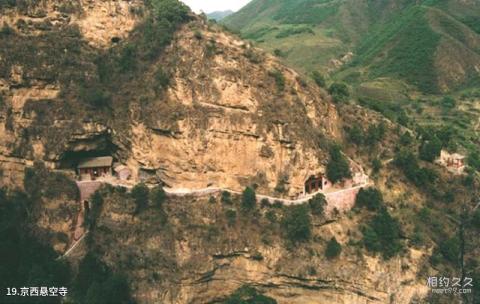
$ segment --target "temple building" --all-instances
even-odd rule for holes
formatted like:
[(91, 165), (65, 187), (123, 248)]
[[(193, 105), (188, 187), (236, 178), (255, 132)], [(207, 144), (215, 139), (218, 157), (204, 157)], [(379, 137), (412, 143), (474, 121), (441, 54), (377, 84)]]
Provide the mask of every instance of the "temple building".
[(100, 157), (88, 158), (83, 160), (78, 164), (77, 168), (80, 180), (95, 180), (101, 177), (112, 176), (112, 170), (113, 158), (110, 156)]

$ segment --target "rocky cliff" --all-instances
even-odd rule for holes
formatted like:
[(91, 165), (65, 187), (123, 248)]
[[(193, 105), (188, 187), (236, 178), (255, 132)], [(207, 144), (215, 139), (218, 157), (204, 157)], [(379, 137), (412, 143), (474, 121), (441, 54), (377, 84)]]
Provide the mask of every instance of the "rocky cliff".
[[(76, 163), (83, 157), (108, 154), (133, 169), (135, 179), (165, 184), (173, 188), (202, 188), (212, 186), (242, 190), (245, 186), (255, 184), (259, 193), (269, 194), (281, 180), (285, 183), (287, 197), (301, 192), (308, 177), (324, 170), (329, 142), (343, 140), (343, 127), (349, 120), (340, 118), (337, 108), (324, 92), (306, 82), (298, 73), (247, 43), (190, 13), (169, 14), (160, 7), (145, 6), (137, 1), (82, 1), (65, 3), (60, 1), (1, 2), (0, 66), (0, 186), (23, 186), (25, 169), (40, 159), (49, 168), (73, 172)], [(241, 213), (238, 196), (231, 206), (220, 205), (219, 198), (170, 198), (163, 210), (151, 208), (135, 217), (133, 199), (121, 189), (106, 189), (95, 232), (90, 235), (89, 244), (110, 267), (126, 273), (135, 298), (141, 303), (217, 303), (242, 284), (251, 284), (282, 303), (406, 303), (424, 296), (426, 291), (417, 275), (426, 260), (426, 252), (407, 248), (401, 256), (385, 261), (378, 257), (364, 255), (359, 245), (360, 218), (354, 215), (326, 219), (320, 216), (314, 219), (313, 241), (299, 246), (285, 243), (278, 219), (283, 216), (283, 209), (265, 208), (250, 214)], [(51, 213), (40, 218), (38, 226), (64, 234), (76, 217), (69, 216), (61, 223), (58, 206), (75, 199), (72, 195), (63, 201), (61, 197), (46, 203)], [(324, 259), (325, 244), (334, 234), (345, 249), (340, 258), (333, 261)], [(363, 122), (371, 122), (377, 118), (362, 110), (349, 109)], [(224, 214), (235, 209), (237, 220), (228, 222)], [(73, 263), (82, 254), (81, 250), (72, 254)], [(55, 244), (62, 252), (66, 244)]]
[[(257, 49), (196, 17), (176, 31), (172, 41), (159, 55), (145, 60), (130, 71), (110, 69), (104, 72), (100, 61), (107, 61), (116, 56), (123, 60), (131, 45), (139, 39), (140, 31), (131, 31), (136, 24), (142, 28), (136, 3), (128, 1), (96, 1), (72, 3), (68, 8), (54, 1), (48, 1), (26, 8), (5, 8), (0, 21), (4, 24), (1, 68), (2, 128), (1, 148), (4, 159), (16, 157), (28, 160), (42, 160), (54, 166), (71, 167), (80, 155), (111, 154), (132, 167), (138, 176), (156, 177), (171, 187), (200, 188), (210, 185), (239, 189), (254, 182), (268, 193), (281, 178), (288, 175), (290, 194), (301, 192), (305, 178), (323, 170), (326, 154), (321, 144), (338, 137), (340, 128), (335, 107), (321, 91), (306, 84), (296, 72), (283, 66)], [(94, 83), (107, 76), (118, 84), (96, 88)], [(102, 98), (109, 99), (106, 106), (91, 105)], [(158, 84), (162, 76), (167, 79), (168, 85)]]

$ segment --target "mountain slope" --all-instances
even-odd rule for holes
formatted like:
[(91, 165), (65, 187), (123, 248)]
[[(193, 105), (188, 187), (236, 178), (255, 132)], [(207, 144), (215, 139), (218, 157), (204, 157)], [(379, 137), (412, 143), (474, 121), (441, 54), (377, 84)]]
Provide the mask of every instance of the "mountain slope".
[(230, 10), (225, 10), (227, 11), (217, 11), (209, 13), (207, 15), (208, 18), (211, 19), (218, 21), (220, 21), (232, 14), (234, 13), (234, 12)]
[[(346, 63), (350, 62), (350, 56), (344, 57), (348, 52), (354, 52), (353, 61), (347, 72), (340, 73), (338, 77), (351, 79), (353, 74), (356, 82), (368, 81), (381, 77), (398, 78), (426, 93), (445, 92), (471, 86), (479, 81), (480, 61), (478, 46), (480, 42), (477, 18), (480, 14), (480, 3), (473, 1), (425, 1), (413, 3), (409, 1), (327, 1), (323, 0), (287, 1), (274, 1), (258, 0), (252, 2), (240, 11), (226, 18), (223, 22), (234, 30), (240, 31), (243, 37), (257, 41), (259, 45), (272, 51), (276, 49), (280, 50), (286, 60), (305, 71), (319, 70), (335, 72)], [(451, 51), (453, 44), (458, 53)]]

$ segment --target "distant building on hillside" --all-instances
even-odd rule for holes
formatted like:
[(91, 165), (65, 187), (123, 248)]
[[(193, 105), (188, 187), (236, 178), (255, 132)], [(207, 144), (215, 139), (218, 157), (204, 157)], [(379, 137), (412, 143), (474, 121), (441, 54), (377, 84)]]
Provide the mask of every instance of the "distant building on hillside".
[(452, 153), (452, 154), (445, 150), (442, 150), (440, 156), (436, 161), (439, 164), (445, 167), (451, 172), (457, 174), (461, 174), (464, 172), (465, 166), (465, 156), (458, 153)]
[(113, 158), (110, 156), (100, 157), (88, 158), (83, 160), (79, 163), (77, 167), (79, 176), (80, 176), (80, 180), (95, 180), (98, 178), (112, 175), (112, 170)]

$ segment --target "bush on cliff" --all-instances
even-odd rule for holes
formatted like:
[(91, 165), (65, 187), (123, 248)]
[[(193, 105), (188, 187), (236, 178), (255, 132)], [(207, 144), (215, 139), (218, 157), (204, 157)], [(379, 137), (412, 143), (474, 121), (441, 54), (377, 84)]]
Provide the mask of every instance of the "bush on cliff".
[(242, 195), (242, 208), (245, 210), (251, 210), (255, 208), (256, 202), (256, 196), (255, 191), (254, 189), (250, 187), (246, 187)]
[(133, 198), (136, 206), (135, 213), (136, 214), (140, 213), (141, 212), (148, 207), (149, 199), (149, 190), (148, 188), (145, 184), (141, 183), (133, 187), (132, 192), (131, 190), (131, 195)]
[(335, 145), (330, 150), (330, 157), (329, 161), (327, 165), (326, 172), (327, 178), (333, 183), (338, 182), (346, 178), (350, 178), (352, 176), (348, 160), (342, 153), (339, 146)]
[(328, 243), (326, 248), (325, 255), (328, 259), (333, 259), (337, 257), (341, 254), (342, 248), (340, 244), (338, 242), (335, 237), (332, 237), (330, 241)]
[(308, 208), (306, 205), (296, 205), (285, 208), (285, 213), (282, 219), (281, 225), (287, 238), (293, 243), (300, 242), (308, 241), (311, 236), (311, 219), (309, 215)]

